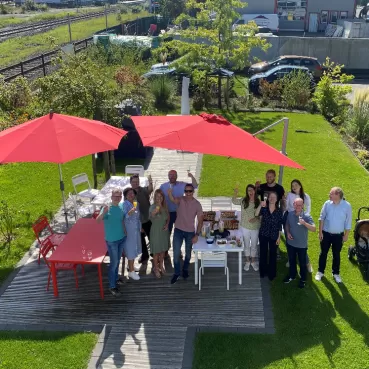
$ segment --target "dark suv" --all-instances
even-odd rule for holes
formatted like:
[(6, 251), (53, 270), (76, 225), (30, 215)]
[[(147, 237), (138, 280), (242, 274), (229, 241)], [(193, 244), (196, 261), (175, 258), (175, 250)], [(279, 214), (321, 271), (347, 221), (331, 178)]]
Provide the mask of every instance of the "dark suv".
[(308, 68), (304, 67), (294, 66), (278, 66), (269, 70), (264, 73), (256, 74), (250, 77), (249, 82), (249, 91), (256, 95), (260, 95), (259, 86), (260, 88), (260, 81), (264, 79), (269, 83), (273, 83), (275, 81), (284, 77), (290, 73), (300, 71), (307, 74), (310, 79), (310, 87), (312, 92), (316, 87), (314, 79), (311, 73)]
[(284, 55), (286, 56), (281, 56), (274, 60), (269, 62), (265, 61), (254, 64), (250, 66), (249, 71), (249, 75), (253, 75), (259, 73), (263, 73), (275, 67), (285, 65), (305, 67), (308, 68), (316, 80), (320, 79), (323, 73), (323, 69), (321, 65), (317, 59), (312, 57), (302, 56)]

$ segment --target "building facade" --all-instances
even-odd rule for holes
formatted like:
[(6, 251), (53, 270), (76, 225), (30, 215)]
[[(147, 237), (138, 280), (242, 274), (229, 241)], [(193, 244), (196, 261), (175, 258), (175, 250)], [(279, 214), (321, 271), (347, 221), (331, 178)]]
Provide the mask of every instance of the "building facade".
[(357, 0), (246, 0), (248, 6), (239, 11), (244, 14), (278, 14), (280, 21), (280, 30), (301, 31), (308, 31), (313, 32), (324, 31), (328, 24), (332, 23), (336, 24), (339, 19), (353, 19), (356, 13)]

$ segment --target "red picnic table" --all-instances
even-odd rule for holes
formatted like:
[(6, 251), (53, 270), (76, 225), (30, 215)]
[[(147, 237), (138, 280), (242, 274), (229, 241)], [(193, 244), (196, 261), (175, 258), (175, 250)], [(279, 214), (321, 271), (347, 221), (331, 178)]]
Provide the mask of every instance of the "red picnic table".
[(103, 287), (101, 266), (107, 253), (106, 244), (104, 238), (104, 232), (103, 223), (97, 223), (95, 219), (80, 218), (69, 232), (61, 243), (56, 249), (48, 260), (51, 264), (51, 269), (54, 293), (54, 296), (58, 297), (57, 275), (55, 265), (57, 263), (86, 264), (96, 264), (98, 268), (99, 281), (101, 298), (104, 299), (104, 292)]

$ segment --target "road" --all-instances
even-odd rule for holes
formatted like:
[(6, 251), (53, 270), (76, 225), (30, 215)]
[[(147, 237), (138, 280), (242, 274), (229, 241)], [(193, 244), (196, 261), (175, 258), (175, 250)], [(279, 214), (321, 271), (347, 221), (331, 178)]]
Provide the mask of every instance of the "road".
[(353, 83), (349, 85), (353, 88), (352, 94), (351, 92), (348, 96), (348, 97), (352, 103), (354, 98), (355, 92), (356, 92), (362, 89), (364, 89), (369, 88), (369, 80), (358, 80), (357, 83)]

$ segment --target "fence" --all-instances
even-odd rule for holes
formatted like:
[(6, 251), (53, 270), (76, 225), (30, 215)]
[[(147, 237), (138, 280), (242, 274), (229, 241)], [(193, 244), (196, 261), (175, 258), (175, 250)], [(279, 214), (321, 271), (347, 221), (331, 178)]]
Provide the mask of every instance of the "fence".
[[(45, 76), (55, 70), (52, 65), (52, 60), (61, 50), (61, 48), (54, 50), (23, 61), (19, 63), (0, 69), (0, 73), (6, 82), (11, 81), (19, 76), (23, 76), (29, 78), (35, 78)], [(135, 20), (106, 29), (100, 31), (95, 33), (103, 33), (107, 32), (121, 34), (124, 29), (127, 34), (140, 35), (146, 33), (146, 35), (151, 22), (157, 22), (156, 17), (145, 17), (143, 18), (139, 18)], [(92, 45), (93, 41), (93, 36), (85, 39), (77, 41), (73, 43), (74, 52), (77, 53)]]

